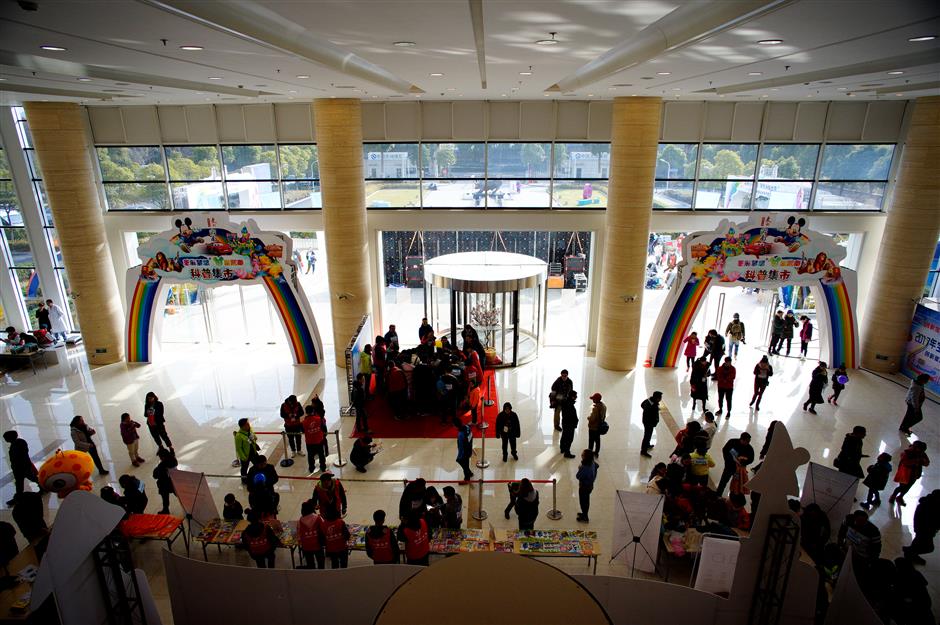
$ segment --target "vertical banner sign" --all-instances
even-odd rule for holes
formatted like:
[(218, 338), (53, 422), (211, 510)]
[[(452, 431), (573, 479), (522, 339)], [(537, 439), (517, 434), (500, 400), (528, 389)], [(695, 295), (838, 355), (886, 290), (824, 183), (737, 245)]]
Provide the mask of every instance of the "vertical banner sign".
[(940, 311), (918, 304), (913, 318), (910, 336), (906, 347), (905, 356), (901, 366), (901, 372), (913, 379), (922, 374), (927, 374), (930, 378), (926, 388), (940, 395)]
[(349, 406), (352, 406), (353, 383), (360, 372), (360, 357), (364, 347), (372, 341), (374, 337), (372, 324), (370, 315), (364, 315), (357, 329), (356, 334), (351, 338), (346, 350), (345, 354), (347, 381), (347, 388), (349, 400)]
[(613, 558), (625, 564), (632, 572), (634, 569), (648, 573), (656, 573), (656, 555), (659, 548), (662, 522), (664, 496), (617, 490), (614, 511), (614, 520), (612, 553)]
[(730, 593), (740, 547), (738, 540), (717, 538), (710, 536), (705, 536), (702, 543), (702, 548), (698, 560), (698, 568), (693, 588), (725, 597)]

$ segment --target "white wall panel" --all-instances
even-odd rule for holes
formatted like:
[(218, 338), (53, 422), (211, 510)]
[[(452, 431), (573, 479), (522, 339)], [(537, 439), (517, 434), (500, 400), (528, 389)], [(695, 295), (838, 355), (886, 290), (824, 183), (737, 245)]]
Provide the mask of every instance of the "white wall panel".
[(734, 109), (734, 115), (731, 139), (735, 141), (750, 142), (756, 142), (760, 140), (765, 107), (765, 102), (736, 102)]
[(422, 135), (424, 139), (445, 140), (451, 140), (453, 137), (452, 114), (452, 104), (449, 102), (424, 102), (421, 108)]
[(862, 141), (874, 141), (895, 142), (899, 140), (907, 102), (903, 101), (876, 101), (868, 103), (868, 111), (862, 134)]
[(861, 140), (869, 105), (865, 102), (832, 102), (829, 106), (829, 115), (827, 129), (827, 141), (856, 141)]
[(706, 140), (729, 141), (732, 137), (732, 131), (735, 118), (735, 107), (733, 102), (707, 102), (705, 109), (705, 126), (703, 137)]
[(88, 107), (88, 116), (94, 142), (98, 144), (120, 144), (126, 142), (121, 107), (111, 106)]
[(157, 107), (161, 133), (164, 143), (184, 143), (188, 142), (189, 136), (187, 126), (187, 117), (185, 111), (185, 107), (179, 106), (166, 105)]
[(520, 136), (520, 102), (489, 102), (489, 119), (488, 138), (492, 140), (517, 140)]
[(122, 114), (127, 144), (132, 145), (143, 145), (156, 144), (160, 142), (160, 128), (155, 106), (135, 106), (131, 107), (123, 107)]
[(702, 126), (705, 107), (703, 102), (665, 102), (663, 112), (663, 121), (662, 140), (669, 142), (699, 142), (703, 130)]
[(246, 124), (242, 105), (215, 105), (215, 109), (219, 138), (223, 142), (246, 142)]
[(313, 106), (309, 103), (278, 103), (274, 105), (275, 129), (278, 140), (284, 142), (310, 142), (315, 140), (315, 136), (313, 120)]
[(611, 135), (611, 129), (612, 111), (613, 105), (612, 101), (598, 101), (589, 103), (589, 120), (588, 139), (594, 141), (610, 141)]
[(385, 104), (380, 102), (368, 103), (363, 102), (361, 107), (363, 138), (368, 141), (381, 141), (386, 138), (385, 125)]
[(764, 141), (789, 141), (793, 140), (796, 123), (798, 105), (794, 102), (768, 102), (768, 109), (764, 131)]
[(796, 126), (796, 130), (794, 136), (794, 141), (805, 142), (820, 142), (824, 139), (828, 109), (828, 102), (802, 102), (798, 104)]
[(270, 143), (277, 140), (273, 104), (247, 104), (243, 106), (243, 113), (245, 125), (246, 141), (254, 143)]
[(421, 134), (421, 113), (420, 102), (390, 102), (385, 104), (386, 134), (386, 139), (405, 141), (414, 140)]
[(453, 119), (452, 124), (454, 140), (481, 140), (485, 138), (486, 122), (486, 103), (481, 101), (471, 101), (463, 102), (459, 101), (453, 103)]
[(534, 102), (521, 102), (521, 108), (519, 138), (523, 140), (540, 141), (549, 140), (554, 137), (555, 119), (555, 102), (548, 102), (536, 101)]
[(209, 143), (217, 143), (219, 139), (213, 105), (198, 105), (185, 107), (185, 111), (189, 136), (189, 142), (194, 144)]
[(588, 102), (578, 101), (559, 101), (557, 105), (556, 134), (555, 138), (561, 140), (585, 140), (588, 136)]

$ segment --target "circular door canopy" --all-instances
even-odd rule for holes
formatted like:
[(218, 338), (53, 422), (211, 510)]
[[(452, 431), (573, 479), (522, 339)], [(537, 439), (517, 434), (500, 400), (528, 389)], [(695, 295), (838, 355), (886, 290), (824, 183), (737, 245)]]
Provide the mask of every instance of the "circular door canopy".
[[(587, 589), (564, 572), (546, 563), (517, 554), (478, 552), (459, 554), (434, 563), (406, 581), (393, 592), (374, 621), (374, 625), (513, 625), (521, 623), (568, 623), (582, 625), (610, 625), (611, 621), (604, 609)], [(495, 596), (491, 591), (497, 589)]]
[(471, 252), (444, 255), (424, 262), (425, 280), (436, 287), (471, 293), (502, 293), (516, 291), (537, 286), (544, 282), (547, 274), (547, 263), (535, 257), (519, 254), (503, 252)]

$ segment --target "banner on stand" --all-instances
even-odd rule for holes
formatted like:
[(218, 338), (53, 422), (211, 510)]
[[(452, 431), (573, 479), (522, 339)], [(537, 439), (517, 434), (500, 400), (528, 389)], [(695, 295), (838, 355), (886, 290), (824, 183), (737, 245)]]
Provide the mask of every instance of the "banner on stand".
[(831, 532), (837, 532), (848, 514), (852, 511), (859, 478), (810, 461), (808, 465), (802, 489), (800, 503), (804, 507), (812, 503), (817, 504), (828, 517), (830, 524)]
[(211, 491), (204, 474), (176, 469), (170, 469), (169, 474), (177, 497), (184, 511), (191, 516), (194, 521), (203, 527), (210, 521), (219, 517), (218, 509), (212, 497)]
[(731, 590), (740, 546), (740, 542), (735, 539), (725, 539), (712, 536), (704, 536), (701, 551), (698, 558), (698, 567), (695, 579), (694, 588), (700, 590), (727, 597)]
[(364, 347), (374, 339), (372, 322), (370, 315), (364, 315), (357, 329), (355, 334), (351, 339), (345, 351), (346, 370), (347, 378), (347, 387), (349, 402), (349, 406), (352, 406), (353, 383), (360, 372), (360, 357)]
[(613, 558), (624, 564), (632, 570), (637, 570), (649, 573), (656, 573), (656, 555), (659, 548), (662, 522), (663, 496), (617, 490), (614, 511), (614, 523), (612, 552)]
[(901, 372), (913, 379), (922, 374), (927, 374), (930, 378), (926, 388), (936, 394), (940, 394), (940, 311), (933, 308), (920, 304), (916, 308), (907, 345), (904, 359), (901, 365)]

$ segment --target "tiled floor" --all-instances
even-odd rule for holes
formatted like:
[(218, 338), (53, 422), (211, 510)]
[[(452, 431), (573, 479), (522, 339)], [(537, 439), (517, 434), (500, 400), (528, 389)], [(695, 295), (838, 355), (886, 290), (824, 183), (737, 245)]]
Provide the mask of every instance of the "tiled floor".
[[(145, 392), (153, 390), (165, 402), (168, 428), (183, 468), (218, 476), (234, 476), (232, 434), (237, 418), (247, 416), (258, 431), (279, 430), (278, 405), (290, 393), (305, 398), (315, 388), (325, 400), (330, 428), (340, 428), (344, 455), (353, 419), (338, 417), (345, 390), (345, 374), (330, 361), (321, 367), (292, 367), (286, 346), (219, 347), (170, 345), (150, 366), (111, 365), (91, 371), (81, 351), (73, 351), (67, 362), (38, 373), (20, 372), (0, 382), (0, 430), (15, 428), (28, 442), (33, 453), (71, 446), (68, 422), (77, 413), (98, 431), (100, 453), (112, 471), (108, 479), (95, 478), (96, 490), (128, 471), (146, 479), (151, 511), (159, 509), (159, 498), (151, 477), (156, 449), (148, 434), (142, 434), (141, 454), (149, 461), (137, 470), (131, 467), (118, 432), (118, 415), (126, 410), (139, 419)], [(601, 370), (582, 348), (548, 347), (536, 363), (496, 373), (499, 401), (511, 401), (523, 421), (518, 462), (502, 463), (489, 440), (487, 479), (521, 478), (558, 479), (558, 507), (565, 516), (555, 523), (544, 516), (551, 507), (551, 488), (542, 489), (540, 526), (565, 528), (577, 525), (576, 462), (561, 458), (547, 403), (548, 388), (561, 368), (567, 368), (582, 399), (579, 409), (584, 424), (591, 392), (601, 391), (607, 404), (611, 431), (603, 440), (600, 476), (593, 495), (591, 518), (605, 551), (610, 551), (615, 489), (641, 489), (654, 462), (665, 458), (643, 459), (637, 452), (642, 432), (638, 404), (654, 390), (663, 390), (666, 406), (677, 422), (691, 415), (685, 367), (675, 370), (639, 369), (628, 375)], [(762, 444), (768, 423), (775, 418), (786, 423), (795, 444), (807, 447), (815, 461), (829, 465), (845, 433), (858, 423), (869, 428), (864, 451), (872, 456), (884, 450), (897, 457), (906, 440), (897, 431), (905, 390), (902, 384), (860, 371), (854, 373), (839, 407), (821, 406), (817, 417), (801, 411), (811, 364), (784, 358), (774, 360), (776, 372), (759, 416), (748, 413), (750, 370), (760, 355), (749, 345), (741, 352), (736, 403), (731, 419), (722, 419), (714, 447), (745, 429), (753, 434), (756, 448)], [(455, 442), (441, 439), (389, 440), (365, 476), (350, 467), (335, 470), (344, 482), (350, 499), (348, 521), (368, 522), (374, 509), (396, 510), (402, 478), (456, 479)], [(940, 406), (929, 401), (917, 435), (926, 441), (935, 461), (908, 497), (909, 505), (899, 512), (883, 506), (872, 517), (883, 533), (885, 556), (894, 557), (910, 539), (914, 508), (921, 492), (940, 487)], [(167, 623), (171, 620), (157, 544), (134, 545), (139, 566), (146, 570)], [(313, 486), (309, 481), (280, 481), (282, 518), (295, 518)], [(502, 484), (484, 488), (483, 506), (494, 528), (515, 526), (501, 516), (507, 495)], [(237, 478), (213, 477), (208, 479), (219, 507), (227, 491), (248, 503)], [(921, 570), (928, 576), (936, 606), (940, 577), (940, 557), (934, 552)], [(656, 432), (658, 457), (673, 449), (669, 419), (664, 419)], [(244, 555), (230, 550), (220, 555), (210, 551), (210, 560), (247, 563)], [(608, 565), (609, 556), (600, 558), (599, 574), (625, 575), (622, 565)], [(304, 461), (279, 472), (286, 476), (305, 476)], [(11, 498), (14, 488), (7, 478), (1, 483), (0, 502)], [(583, 561), (571, 561), (562, 566), (572, 572), (587, 572)], [(576, 434), (575, 449), (586, 447), (587, 434), (582, 427)], [(279, 436), (261, 437), (267, 451), (275, 450)], [(53, 518), (59, 501), (50, 496), (48, 517)], [(366, 564), (364, 557), (355, 553), (351, 565)], [(286, 554), (279, 556), (279, 566), (290, 565)], [(1, 510), (0, 519), (10, 520), (9, 509)], [(175, 498), (170, 509), (181, 512)], [(471, 499), (464, 486), (465, 504)]]

